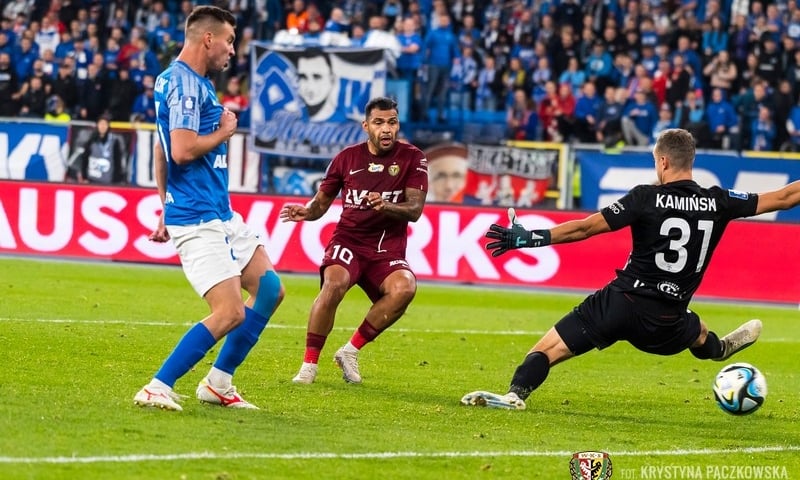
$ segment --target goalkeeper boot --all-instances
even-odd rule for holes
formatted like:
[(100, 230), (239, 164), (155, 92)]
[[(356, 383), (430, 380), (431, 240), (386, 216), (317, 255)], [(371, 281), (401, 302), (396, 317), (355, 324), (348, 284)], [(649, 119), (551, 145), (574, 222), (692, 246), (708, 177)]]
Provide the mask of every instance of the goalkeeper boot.
[(317, 375), (318, 369), (318, 365), (314, 363), (303, 362), (301, 368), (297, 374), (292, 380), (293, 383), (300, 384), (310, 384), (314, 382)]
[(238, 394), (235, 386), (230, 386), (226, 388), (216, 388), (209, 383), (207, 378), (204, 378), (199, 384), (196, 391), (197, 398), (203, 403), (218, 405), (229, 408), (254, 409), (259, 409), (256, 406), (246, 401)]
[(762, 330), (762, 321), (755, 319), (747, 322), (725, 336), (720, 340), (722, 344), (722, 355), (712, 360), (723, 361), (729, 358), (736, 353), (746, 348), (756, 342)]
[(172, 389), (147, 385), (140, 390), (134, 397), (134, 404), (145, 407), (153, 407), (166, 410), (179, 411), (183, 410), (181, 406), (178, 402), (182, 400), (182, 396), (175, 393)]
[(509, 409), (522, 410), (526, 409), (526, 404), (516, 393), (510, 392), (504, 395), (483, 391), (476, 391), (464, 395), (461, 400), (461, 404), (467, 406), (479, 406), (493, 408)]
[(345, 345), (336, 352), (334, 356), (335, 361), (343, 373), (343, 378), (347, 383), (360, 384), (362, 380), (359, 370), (358, 361), (358, 351), (347, 349), (347, 345)]

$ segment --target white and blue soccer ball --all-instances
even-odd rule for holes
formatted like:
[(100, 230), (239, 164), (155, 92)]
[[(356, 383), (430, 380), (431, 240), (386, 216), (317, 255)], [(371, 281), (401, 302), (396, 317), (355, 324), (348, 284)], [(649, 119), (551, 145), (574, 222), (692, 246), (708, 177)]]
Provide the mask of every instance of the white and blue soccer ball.
[(724, 411), (733, 415), (745, 415), (753, 413), (763, 405), (767, 394), (767, 385), (764, 375), (753, 365), (746, 363), (734, 363), (726, 366), (720, 370), (713, 383), (713, 390), (717, 404)]

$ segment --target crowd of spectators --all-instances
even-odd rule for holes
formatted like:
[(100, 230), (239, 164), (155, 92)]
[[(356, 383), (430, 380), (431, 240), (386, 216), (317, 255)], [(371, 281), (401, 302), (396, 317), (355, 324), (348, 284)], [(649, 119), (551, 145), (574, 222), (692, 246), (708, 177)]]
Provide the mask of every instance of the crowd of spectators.
[(238, 112), (248, 109), (249, 42), (254, 39), (270, 41), (283, 34), (302, 38), (305, 44), (383, 45), (391, 55), (391, 76), (409, 81), (413, 98), (412, 120), (446, 122), (453, 109), (506, 114), (508, 138), (603, 143), (607, 146), (650, 145), (659, 131), (675, 126), (692, 130), (700, 148), (800, 151), (800, 10), (795, 0), (454, 0), (346, 0), (316, 3), (312, 0), (237, 0), (209, 2), (181, 0), (12, 0), (0, 2), (0, 116), (95, 120), (105, 113), (114, 120), (151, 122), (155, 113), (152, 92), (155, 77), (175, 56), (181, 47), (184, 19), (195, 5), (213, 3), (232, 10), (238, 19), (236, 55), (228, 70), (214, 79), (222, 102)]

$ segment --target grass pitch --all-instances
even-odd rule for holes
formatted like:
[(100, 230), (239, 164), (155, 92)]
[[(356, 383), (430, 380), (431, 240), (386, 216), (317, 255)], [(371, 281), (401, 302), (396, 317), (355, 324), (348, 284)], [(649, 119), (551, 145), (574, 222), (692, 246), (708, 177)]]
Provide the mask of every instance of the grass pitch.
[(357, 288), (345, 298), (324, 352), (316, 384), (299, 386), (290, 383), (302, 360), (307, 313), (318, 288), (317, 278), (283, 275), (288, 295), (234, 381), (244, 396), (262, 410), (232, 411), (196, 403), (194, 390), (215, 357), (216, 349), (175, 385), (178, 392), (189, 396), (181, 413), (138, 408), (131, 403), (134, 393), (146, 383), (190, 324), (207, 315), (205, 303), (196, 297), (178, 268), (0, 258), (0, 426), (0, 479), (207, 479), (211, 480), (305, 478), (467, 479), (499, 478), (569, 479), (572, 454), (583, 451), (609, 452), (614, 479), (663, 478), (800, 478), (800, 314), (795, 308), (698, 302), (693, 307), (721, 335), (750, 318), (762, 318), (765, 327), (759, 342), (730, 360), (752, 362), (766, 375), (769, 391), (765, 406), (749, 417), (727, 416), (715, 405), (710, 385), (722, 363), (697, 360), (687, 352), (669, 358), (644, 354), (621, 342), (602, 352), (594, 351), (553, 368), (547, 382), (529, 398), (527, 411), (503, 411), (459, 406), (462, 394), (479, 389), (504, 392), (516, 365), (542, 333), (580, 301), (582, 296), (421, 284), (407, 315), (360, 354), (363, 385), (345, 385), (331, 357), (362, 319), (369, 302)]

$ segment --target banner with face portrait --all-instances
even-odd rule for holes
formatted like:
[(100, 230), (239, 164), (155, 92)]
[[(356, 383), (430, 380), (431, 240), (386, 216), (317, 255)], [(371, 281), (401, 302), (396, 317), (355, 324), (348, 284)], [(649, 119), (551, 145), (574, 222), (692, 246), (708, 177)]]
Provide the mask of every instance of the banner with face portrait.
[(286, 156), (329, 159), (345, 146), (365, 140), (366, 136), (361, 125), (366, 104), (373, 97), (385, 95), (387, 70), (383, 49), (284, 47), (255, 42), (252, 49), (251, 114), (251, 132), (254, 148), (260, 152)]

